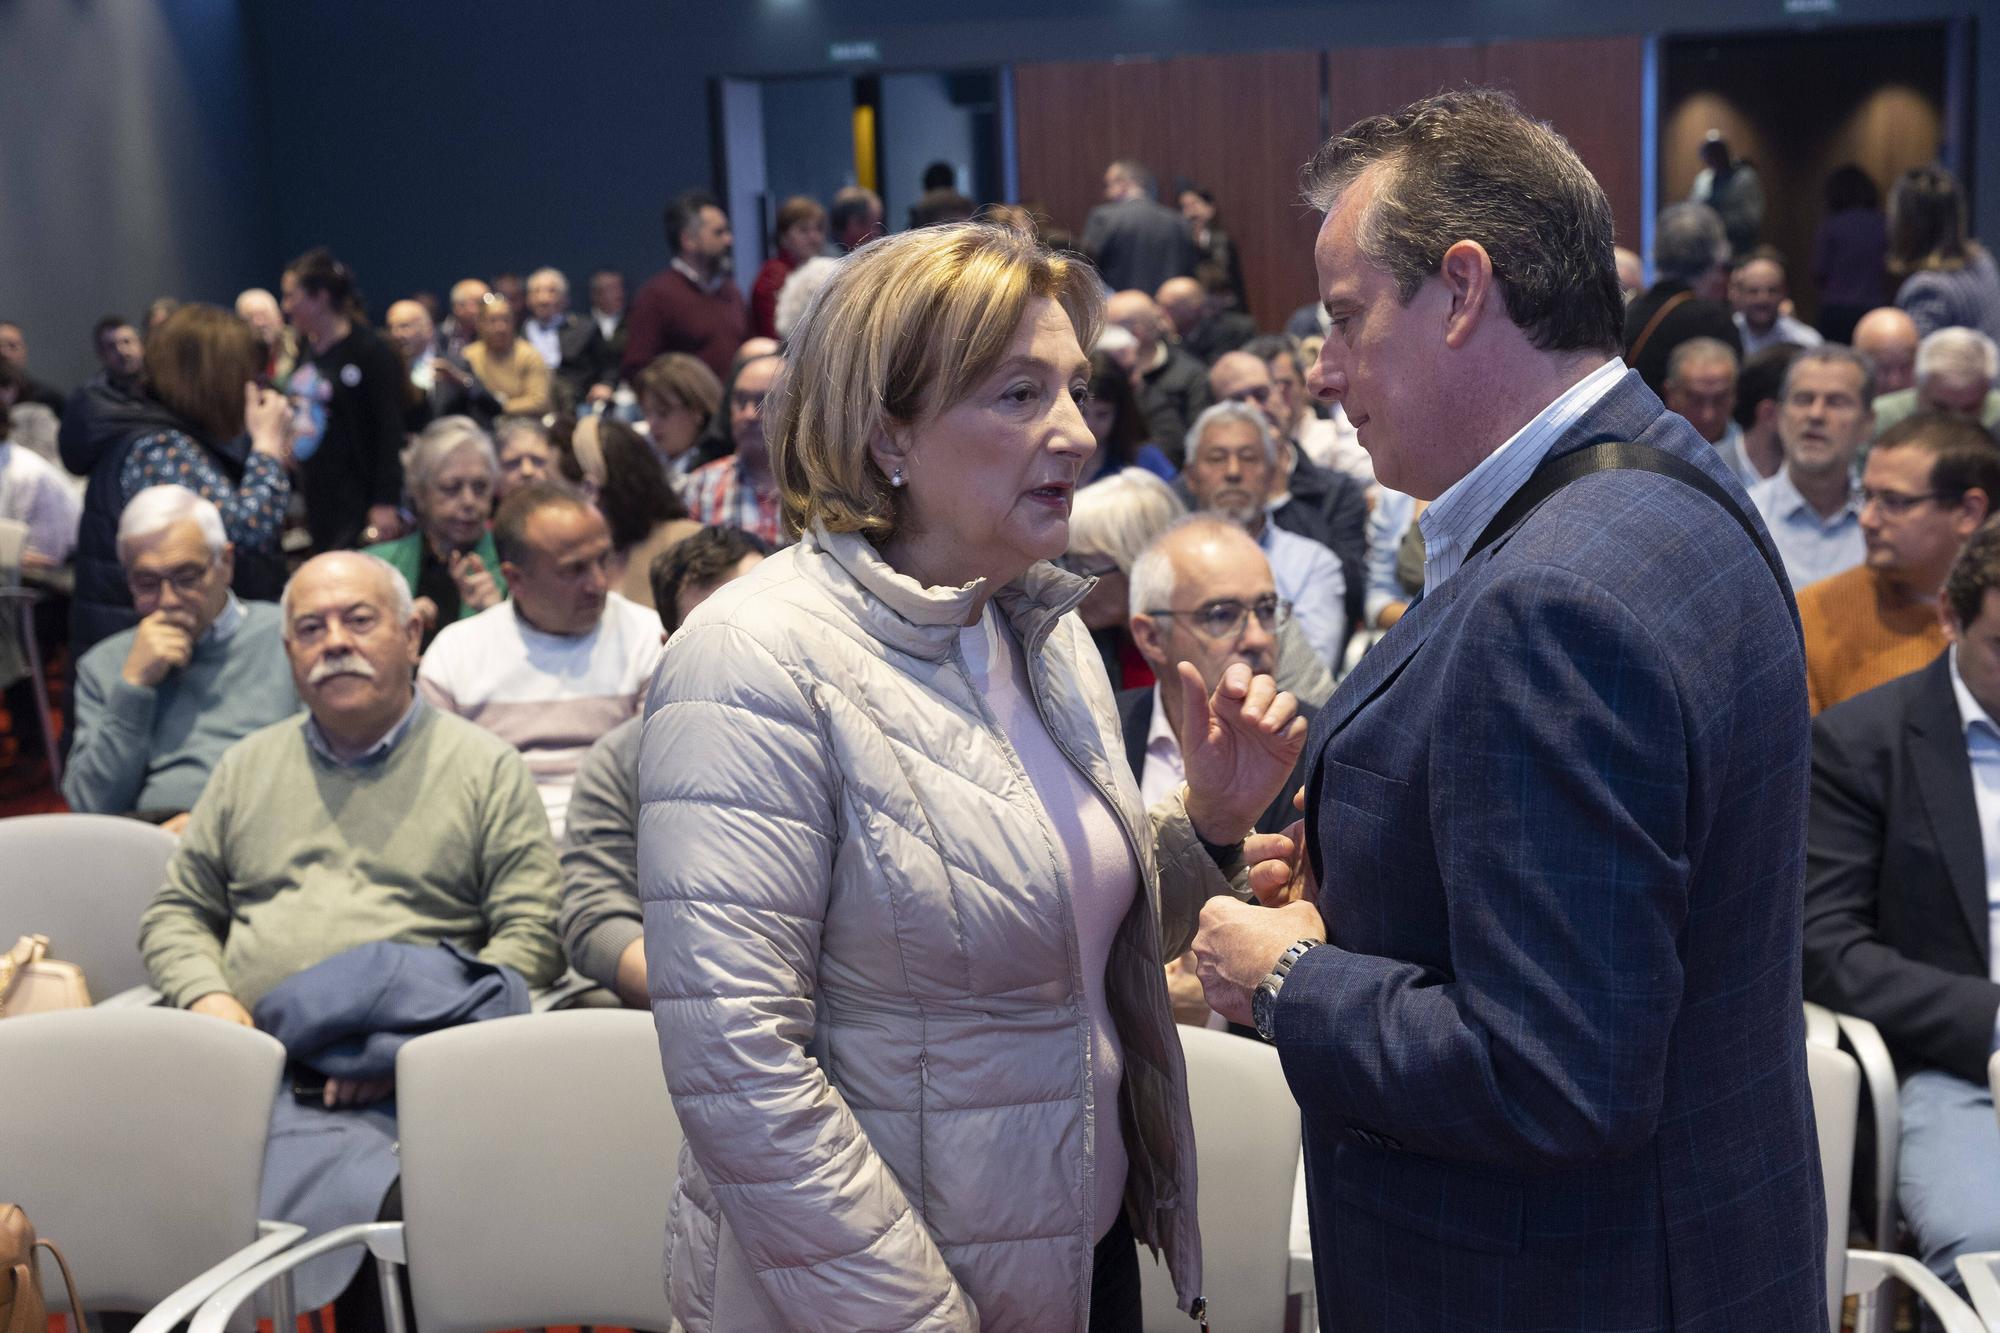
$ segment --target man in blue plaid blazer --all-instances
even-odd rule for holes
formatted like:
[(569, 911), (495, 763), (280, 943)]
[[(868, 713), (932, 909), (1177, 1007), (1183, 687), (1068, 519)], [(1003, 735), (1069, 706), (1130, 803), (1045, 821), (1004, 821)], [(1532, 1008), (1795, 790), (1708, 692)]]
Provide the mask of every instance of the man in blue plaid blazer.
[[(1617, 359), (1621, 309), (1603, 193), (1561, 139), (1494, 93), (1448, 93), (1354, 126), (1320, 152), (1311, 197), (1327, 214), (1315, 253), (1332, 327), (1314, 387), (1343, 402), (1385, 485), (1425, 498), (1426, 593), (1330, 698), (1313, 725), (1305, 802), (1308, 898), (1275, 909), (1213, 901), (1195, 948), (1211, 1004), (1274, 1039), (1303, 1114), (1318, 1292), (1328, 1326), (1370, 1330), (1824, 1330), (1824, 1207), (1803, 1045), (1800, 926), (1809, 734), (1797, 617), (1765, 529), (1712, 448)], [(1549, 492), (1546, 466), (1606, 441), (1658, 450)]]

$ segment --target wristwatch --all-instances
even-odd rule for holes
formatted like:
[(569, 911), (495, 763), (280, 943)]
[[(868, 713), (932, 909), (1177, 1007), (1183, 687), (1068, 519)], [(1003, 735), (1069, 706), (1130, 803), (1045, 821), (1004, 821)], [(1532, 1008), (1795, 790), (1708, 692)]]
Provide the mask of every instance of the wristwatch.
[(1304, 954), (1322, 942), (1317, 940), (1299, 940), (1285, 951), (1277, 961), (1271, 972), (1254, 990), (1251, 1002), (1253, 1022), (1260, 1036), (1268, 1042), (1275, 1042), (1275, 1008), (1279, 993), (1289, 972)]

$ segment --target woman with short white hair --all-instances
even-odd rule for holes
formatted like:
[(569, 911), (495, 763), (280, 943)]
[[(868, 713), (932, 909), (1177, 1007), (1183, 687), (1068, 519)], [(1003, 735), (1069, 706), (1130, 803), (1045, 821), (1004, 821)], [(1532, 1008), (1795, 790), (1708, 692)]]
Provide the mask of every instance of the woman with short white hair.
[(1074, 483), (1095, 445), (1080, 411), (1102, 302), (1094, 272), (1014, 231), (970, 222), (901, 234), (850, 255), (808, 310), (769, 408), (769, 444), (788, 526), (801, 540), (699, 606), (669, 644), (649, 703), (640, 770), (639, 856), (651, 993), (670, 1091), (686, 1138), (669, 1237), (671, 1303), (688, 1331), (873, 1328), (1100, 1333), (1140, 1329), (1136, 1239), (1163, 1251), (1184, 1309), (1200, 1298), (1192, 1128), (1162, 961), (1183, 951), (1206, 898), (1230, 891), (1240, 840), (1283, 783), (1304, 743), (1295, 701), (1238, 665), (1211, 697), (1185, 679), (1187, 787), (1148, 813), (1124, 756), (1109, 684), (1076, 609), (1091, 585), (1049, 563), (1068, 548)]
[(439, 629), (499, 603), (507, 593), (489, 526), (500, 466), (490, 436), (469, 417), (448, 415), (427, 426), (402, 452), (405, 482), (417, 529), (398, 539), (364, 548), (396, 569), (414, 591), (416, 611), (425, 621), (424, 649)]

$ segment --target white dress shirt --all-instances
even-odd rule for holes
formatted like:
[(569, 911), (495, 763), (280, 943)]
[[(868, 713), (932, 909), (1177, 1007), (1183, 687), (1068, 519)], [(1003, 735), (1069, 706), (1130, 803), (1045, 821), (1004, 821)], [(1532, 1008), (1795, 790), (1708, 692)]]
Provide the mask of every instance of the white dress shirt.
[(1153, 693), (1153, 707), (1140, 783), (1143, 804), (1150, 809), (1162, 800), (1177, 793), (1185, 779), (1183, 758), (1177, 737), (1167, 719), (1160, 688), (1157, 684)]
[(559, 316), (555, 321), (548, 323), (533, 319), (527, 321), (523, 330), (525, 338), (552, 370), (560, 366), (562, 359), (560, 336), (562, 322)]

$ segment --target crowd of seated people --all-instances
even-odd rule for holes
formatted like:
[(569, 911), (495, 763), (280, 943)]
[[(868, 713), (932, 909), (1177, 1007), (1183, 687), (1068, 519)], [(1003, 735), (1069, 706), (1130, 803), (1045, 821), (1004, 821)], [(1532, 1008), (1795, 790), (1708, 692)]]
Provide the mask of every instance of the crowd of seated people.
[[(449, 942), (544, 987), (570, 968), (632, 1007), (648, 1000), (636, 859), (640, 717), (665, 641), (709, 594), (804, 534), (789, 528), (764, 422), (787, 388), (788, 347), (840, 259), (881, 234), (880, 199), (852, 189), (828, 202), (788, 199), (747, 299), (730, 276), (731, 218), (707, 193), (679, 195), (665, 210), (666, 265), (626, 302), (623, 274), (595, 271), (580, 315), (559, 269), (535, 268), (515, 299), (477, 277), (392, 301), (377, 333), (352, 270), (317, 248), (232, 304), (185, 303), (139, 325), (112, 315), (89, 331), (101, 371), (67, 396), (27, 373), (24, 331), (1, 321), (0, 516), (29, 524), (26, 570), (67, 613), (69, 699), (61, 795), (71, 809), (163, 821), (183, 839), (140, 940), (164, 1002), (245, 1024), (271, 989), (357, 944)], [(2000, 1243), (2000, 1215), (1967, 1221), (1967, 1194), (2000, 1179), (2000, 1143), (1964, 1149), (1995, 1035), (2000, 991), (1984, 924), (1999, 787), (2000, 551), (1988, 522), (2000, 483), (2000, 283), (1948, 175), (1925, 168), (1889, 190), (1881, 306), (1830, 302), (1819, 330), (1798, 314), (1809, 275), (1766, 246), (1736, 254), (1722, 217), (1705, 203), (1674, 203), (1659, 217), (1650, 283), (1627, 282), (1627, 361), (1724, 456), (1773, 537), (1798, 600), (1814, 714), (1815, 782), (1806, 948), (1809, 995), (1878, 1022), (1908, 1068), (1905, 1175), (1915, 1238), (1944, 1277), (1951, 1254)], [(1361, 432), (1310, 386), (1317, 340), (1346, 337), (1315, 305), (1264, 333), (1241, 303), (1241, 255), (1199, 186), (1169, 210), (1138, 163), (1116, 163), (1081, 243), (1109, 298), (1082, 413), (1098, 448), (1078, 478), (1064, 568), (1098, 581), (1075, 609), (1096, 641), (1133, 778), (1150, 803), (1180, 787), (1184, 669), (1210, 692), (1233, 663), (1273, 674), (1309, 718), (1358, 656), (1426, 593), (1425, 503), (1377, 483)], [(28, 695), (9, 688), (15, 793), (43, 775)], [(35, 405), (61, 417), (59, 463), (23, 445)], [(0, 627), (0, 683), (20, 683), (11, 619)], [(1272, 833), (1290, 822), (1297, 774), (1257, 826)], [(332, 1085), (328, 1105), (378, 1101), (386, 1089)], [(1974, 1183), (1941, 1180), (1967, 1152), (1980, 1163)], [(1970, 935), (1951, 895), (1981, 908)], [(993, 225), (1048, 225), (1030, 209)]]

